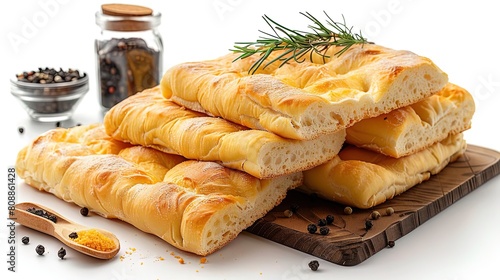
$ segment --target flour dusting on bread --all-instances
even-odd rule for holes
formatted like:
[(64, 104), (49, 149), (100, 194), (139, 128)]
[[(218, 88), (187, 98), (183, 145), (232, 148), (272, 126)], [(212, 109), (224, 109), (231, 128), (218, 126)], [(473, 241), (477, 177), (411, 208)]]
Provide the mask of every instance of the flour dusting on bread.
[[(283, 137), (295, 139), (310, 139), (344, 129), (365, 118), (373, 117), (416, 102), (437, 92), (447, 83), (448, 77), (431, 60), (408, 51), (398, 51), (371, 44), (366, 45), (355, 45), (340, 56), (333, 55), (339, 50), (333, 47), (329, 49), (327, 55), (329, 59), (319, 62), (314, 54), (312, 61), (306, 55), (304, 63), (291, 62), (280, 67), (270, 66), (250, 76), (248, 71), (255, 59), (247, 58), (233, 62), (238, 54), (230, 54), (208, 61), (183, 63), (170, 68), (164, 75), (161, 82), (162, 94), (188, 108), (226, 119), (256, 129), (265, 129)], [(277, 52), (272, 54), (270, 59), (281, 54)]]

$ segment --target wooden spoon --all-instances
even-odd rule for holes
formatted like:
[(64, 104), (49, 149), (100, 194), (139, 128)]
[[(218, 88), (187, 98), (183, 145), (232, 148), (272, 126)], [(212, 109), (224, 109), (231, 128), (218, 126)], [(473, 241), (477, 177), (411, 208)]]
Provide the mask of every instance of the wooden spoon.
[[(111, 259), (117, 254), (120, 248), (120, 243), (116, 236), (110, 232), (100, 229), (87, 227), (73, 222), (67, 219), (55, 211), (35, 203), (25, 202), (16, 204), (14, 212), (14, 216), (11, 216), (11, 219), (20, 224), (52, 236), (56, 238), (69, 247), (84, 254), (100, 259)], [(93, 228), (114, 241), (115, 245), (114, 249), (110, 251), (103, 251), (94, 249), (76, 242), (68, 236), (72, 233)], [(57, 217), (56, 223), (46, 218), (27, 211), (29, 208), (33, 208), (43, 210)]]

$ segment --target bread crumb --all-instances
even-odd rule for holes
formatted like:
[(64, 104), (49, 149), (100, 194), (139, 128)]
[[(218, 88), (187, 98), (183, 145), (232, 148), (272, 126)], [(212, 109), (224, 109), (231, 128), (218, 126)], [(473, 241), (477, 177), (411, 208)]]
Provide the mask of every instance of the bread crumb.
[(179, 255), (176, 255), (175, 252), (171, 252), (170, 255), (179, 260), (177, 261), (181, 264), (185, 264), (185, 262), (183, 258)]
[(205, 264), (207, 261), (206, 257), (202, 257), (200, 260), (200, 264)]

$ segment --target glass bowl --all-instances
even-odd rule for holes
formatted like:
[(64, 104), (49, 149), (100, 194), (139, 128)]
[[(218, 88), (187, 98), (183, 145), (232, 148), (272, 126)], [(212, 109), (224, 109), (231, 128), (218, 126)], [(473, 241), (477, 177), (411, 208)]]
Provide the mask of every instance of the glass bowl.
[(63, 121), (71, 118), (80, 101), (89, 90), (88, 77), (85, 73), (81, 78), (74, 81), (46, 84), (34, 83), (19, 81), (16, 79), (11, 79), (11, 92), (20, 102), (31, 118), (37, 121), (44, 122), (52, 122)]

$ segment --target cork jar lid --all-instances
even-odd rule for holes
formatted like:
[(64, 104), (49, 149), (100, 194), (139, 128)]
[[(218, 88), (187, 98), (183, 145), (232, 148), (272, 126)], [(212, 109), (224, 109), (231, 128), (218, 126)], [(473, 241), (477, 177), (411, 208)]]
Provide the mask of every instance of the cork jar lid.
[(161, 14), (159, 13), (154, 13), (152, 9), (143, 6), (126, 4), (103, 4), (100, 11), (96, 13), (96, 23), (102, 28), (106, 30), (117, 31), (141, 31), (153, 29), (159, 25)]
[(153, 13), (152, 9), (143, 6), (124, 4), (103, 4), (101, 7), (103, 14), (107, 15), (118, 16), (145, 16), (152, 15)]

